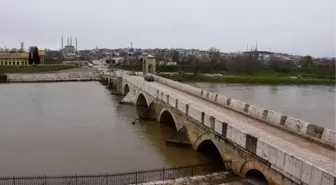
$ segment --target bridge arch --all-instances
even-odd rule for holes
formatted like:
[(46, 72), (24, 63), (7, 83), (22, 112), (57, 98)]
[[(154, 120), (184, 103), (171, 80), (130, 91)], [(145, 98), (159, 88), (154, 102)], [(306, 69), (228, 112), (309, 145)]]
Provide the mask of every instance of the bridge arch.
[(136, 106), (147, 107), (149, 107), (149, 103), (148, 103), (146, 98), (144, 94), (143, 93), (139, 93), (136, 99)]
[(164, 108), (163, 108), (160, 113), (158, 118), (158, 122), (164, 124), (170, 125), (171, 126), (177, 131), (178, 131), (177, 122), (174, 120), (176, 120), (174, 116), (168, 109)]
[(130, 90), (129, 85), (126, 83), (123, 89), (123, 94), (124, 96), (127, 95)]
[(267, 171), (267, 170), (264, 165), (257, 161), (250, 160), (252, 161), (246, 161), (242, 166), (240, 171), (245, 177), (254, 181), (258, 183), (258, 184), (267, 185), (269, 184), (268, 180), (265, 175)]
[(221, 170), (226, 169), (230, 169), (229, 163), (225, 163), (224, 161), (226, 160), (220, 148), (215, 140), (212, 136), (214, 134), (210, 133), (204, 133), (198, 137), (193, 145), (194, 149), (198, 152), (200, 152), (204, 154), (209, 160), (210, 158), (210, 162), (214, 164), (216, 168), (220, 169)]
[(156, 120), (155, 107), (153, 101), (154, 100), (148, 99), (145, 94), (140, 92), (136, 98), (135, 104), (136, 106), (136, 114), (138, 118), (144, 119), (150, 121), (154, 121)]

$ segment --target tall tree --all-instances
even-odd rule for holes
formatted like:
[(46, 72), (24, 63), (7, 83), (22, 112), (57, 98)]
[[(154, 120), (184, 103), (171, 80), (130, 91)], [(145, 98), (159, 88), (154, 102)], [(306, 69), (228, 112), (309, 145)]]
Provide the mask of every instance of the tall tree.
[(33, 63), (33, 58), (32, 54), (33, 48), (32, 46), (29, 46), (28, 51), (28, 61), (29, 65), (32, 65)]
[(164, 61), (165, 60), (164, 57), (164, 53), (160, 52), (158, 52), (154, 55), (156, 56), (156, 60), (159, 61)]
[(178, 63), (180, 58), (179, 53), (177, 50), (172, 50), (172, 61)]
[(213, 68), (220, 60), (220, 50), (214, 47), (212, 47), (210, 48), (208, 54), (209, 52), (210, 63)]
[(37, 47), (34, 47), (33, 52), (33, 60), (34, 64), (38, 65), (39, 63), (40, 65), (40, 58), (39, 54), (38, 49)]
[(196, 76), (199, 69), (199, 64), (200, 60), (199, 62), (200, 59), (196, 56), (193, 54), (192, 54), (188, 56), (188, 63), (189, 65), (193, 65), (194, 67), (194, 75)]
[(29, 63), (30, 65), (35, 64), (37, 65), (40, 64), (40, 57), (38, 52), (38, 48), (36, 47), (30, 47), (29, 50), (29, 59), (28, 57)]
[(307, 56), (303, 57), (303, 58), (300, 63), (302, 66), (303, 67), (312, 67), (313, 63), (313, 58), (310, 56)]
[(233, 72), (246, 73), (250, 73), (256, 70), (261, 67), (262, 67), (262, 62), (258, 59), (258, 55), (256, 53), (248, 52), (249, 53), (240, 54), (230, 57), (230, 58), (226, 63), (226, 67), (229, 71)]
[(32, 65), (33, 63), (32, 53), (30, 52), (27, 54), (29, 55), (28, 58), (29, 65)]
[(331, 67), (335, 72), (335, 64), (336, 62), (334, 57), (330, 62), (331, 63), (329, 63)]

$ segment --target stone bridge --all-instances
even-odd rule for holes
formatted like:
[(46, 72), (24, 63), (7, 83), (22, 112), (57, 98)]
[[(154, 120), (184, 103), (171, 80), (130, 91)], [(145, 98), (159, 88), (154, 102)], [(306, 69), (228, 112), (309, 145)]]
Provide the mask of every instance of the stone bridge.
[(335, 176), (336, 172), (335, 155), (335, 131), (325, 128), (269, 110), (228, 97), (154, 75), (154, 82), (146, 82), (140, 74), (132, 74), (123, 70), (109, 73), (103, 73), (102, 81), (117, 93), (124, 96), (122, 101), (131, 103), (141, 107), (147, 107), (145, 113), (139, 115), (154, 119), (159, 123), (170, 124), (178, 131), (184, 128), (190, 143), (196, 151), (210, 151), (219, 154), (220, 160), (233, 160), (231, 166), (225, 166), (237, 174), (246, 177), (257, 177), (266, 180), (268, 184), (276, 185), (291, 184), (332, 185), (336, 183)]

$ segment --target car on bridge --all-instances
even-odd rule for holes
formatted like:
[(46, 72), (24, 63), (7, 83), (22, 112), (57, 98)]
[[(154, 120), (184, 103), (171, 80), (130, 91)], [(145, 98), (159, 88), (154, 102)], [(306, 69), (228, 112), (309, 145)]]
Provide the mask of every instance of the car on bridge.
[(149, 74), (145, 74), (144, 76), (144, 80), (149, 82), (153, 82), (154, 80), (154, 79), (153, 75)]

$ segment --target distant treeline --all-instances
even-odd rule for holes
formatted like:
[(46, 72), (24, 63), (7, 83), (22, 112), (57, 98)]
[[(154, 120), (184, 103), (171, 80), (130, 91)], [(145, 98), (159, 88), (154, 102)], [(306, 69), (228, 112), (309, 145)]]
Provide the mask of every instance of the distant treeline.
[[(196, 72), (205, 73), (218, 73), (225, 70), (221, 67), (212, 68), (211, 66), (207, 65), (201, 66), (203, 65), (198, 65), (197, 67), (188, 65), (170, 65), (172, 66), (157, 65), (156, 67), (156, 71), (159, 72), (181, 72), (179, 71), (194, 73), (196, 70)], [(141, 71), (142, 69), (142, 65), (120, 65), (120, 68), (127, 70), (132, 70)]]
[[(299, 75), (306, 78), (335, 78), (335, 69), (329, 68), (318, 68), (314, 67), (308, 68), (306, 67), (280, 68), (262, 67), (254, 70), (254, 71), (248, 73), (240, 72), (233, 72), (228, 70), (225, 66), (221, 65), (217, 65), (213, 66), (209, 65), (199, 65), (195, 66), (189, 65), (173, 65), (169, 66), (161, 65), (157, 65), (156, 68), (157, 73), (164, 72), (174, 72), (178, 73), (182, 71), (185, 73), (203, 73), (216, 74), (216, 73), (232, 75), (250, 75), (263, 76), (286, 75)], [(131, 70), (142, 71), (142, 65), (120, 65), (119, 67), (126, 70)]]
[(159, 74), (160, 76), (174, 80), (178, 81), (191, 82), (196, 82), (219, 83), (233, 83), (250, 84), (254, 84), (277, 85), (335, 85), (335, 80), (333, 79), (326, 79), (306, 78), (293, 78), (295, 79), (283, 77), (260, 76), (211, 76), (199, 74), (195, 76), (196, 75), (188, 74), (181, 75), (177, 74)]

